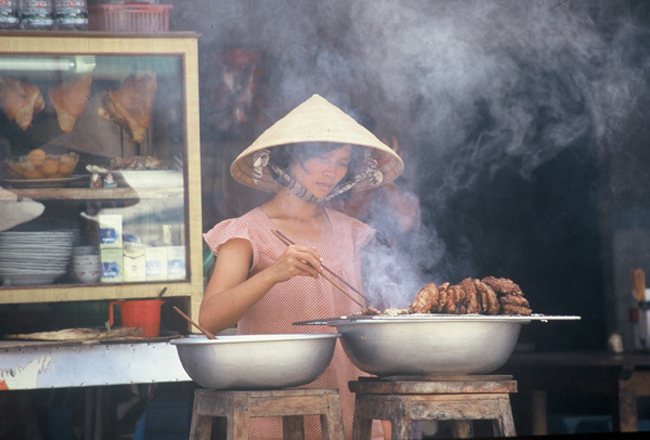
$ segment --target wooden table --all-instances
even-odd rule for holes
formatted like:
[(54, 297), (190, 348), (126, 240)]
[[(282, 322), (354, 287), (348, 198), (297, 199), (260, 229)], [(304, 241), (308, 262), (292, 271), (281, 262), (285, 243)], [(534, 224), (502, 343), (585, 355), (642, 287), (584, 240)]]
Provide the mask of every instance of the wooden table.
[(519, 385), (520, 396), (530, 395), (531, 435), (547, 435), (547, 392), (552, 391), (607, 395), (613, 398), (615, 408), (612, 421), (614, 430), (622, 432), (637, 432), (637, 406), (636, 397), (641, 396), (650, 396), (650, 353), (632, 352), (617, 354), (604, 352), (571, 352), (515, 353), (499, 371), (505, 374), (511, 374), (516, 378)]

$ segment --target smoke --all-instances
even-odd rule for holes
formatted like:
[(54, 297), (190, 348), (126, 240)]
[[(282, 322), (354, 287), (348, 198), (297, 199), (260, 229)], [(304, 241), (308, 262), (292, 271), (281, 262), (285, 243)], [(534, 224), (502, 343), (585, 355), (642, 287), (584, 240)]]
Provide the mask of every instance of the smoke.
[[(464, 191), (469, 192), (483, 179), (490, 179), (506, 166), (516, 170), (524, 180), (533, 178), (534, 172), (569, 147), (595, 148), (593, 139), (610, 148), (646, 87), (646, 74), (650, 66), (647, 30), (636, 25), (630, 3), (610, 0), (526, 0), (475, 0), (471, 1), (399, 0), (380, 2), (372, 0), (303, 2), (253, 1), (210, 3), (213, 19), (211, 33), (219, 46), (257, 46), (267, 54), (266, 120), (275, 121), (316, 92), (347, 111), (361, 107), (373, 114), (379, 135), (396, 134), (404, 151), (406, 170), (399, 184), (407, 190), (417, 191), (431, 218), (443, 215), (449, 199)], [(420, 283), (419, 267), (443, 281), (447, 272), (446, 245), (435, 230), (421, 228), (400, 249), (379, 248), (376, 260), (387, 261), (371, 279), (390, 288), (384, 299), (403, 289), (411, 298)], [(398, 271), (407, 288), (387, 280), (387, 275), (410, 264), (417, 269)], [(391, 231), (392, 226), (381, 224), (382, 215), (373, 215), (374, 228)], [(472, 244), (469, 237), (459, 237), (469, 249)], [(471, 261), (462, 269), (472, 276)]]

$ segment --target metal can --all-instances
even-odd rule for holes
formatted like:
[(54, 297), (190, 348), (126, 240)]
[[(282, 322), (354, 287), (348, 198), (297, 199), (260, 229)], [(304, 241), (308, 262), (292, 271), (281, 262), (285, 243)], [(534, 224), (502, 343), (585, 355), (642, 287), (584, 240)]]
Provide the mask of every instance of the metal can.
[(0, 29), (14, 29), (19, 27), (20, 19), (18, 9), (18, 0), (0, 0)]
[(88, 10), (86, 0), (55, 0), (54, 3), (55, 21), (55, 25), (58, 30), (88, 30)]
[(20, 29), (35, 29), (44, 30), (53, 29), (54, 25), (54, 19), (53, 0), (20, 0)]

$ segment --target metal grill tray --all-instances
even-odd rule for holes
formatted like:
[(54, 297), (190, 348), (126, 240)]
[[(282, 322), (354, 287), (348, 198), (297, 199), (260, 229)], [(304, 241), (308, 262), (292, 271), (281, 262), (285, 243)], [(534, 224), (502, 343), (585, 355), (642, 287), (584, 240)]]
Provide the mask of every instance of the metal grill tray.
[(569, 315), (546, 315), (542, 314), (520, 315), (490, 315), (468, 314), (459, 315), (453, 314), (406, 314), (402, 315), (366, 315), (344, 316), (303, 321), (294, 322), (293, 325), (333, 325), (358, 322), (368, 323), (377, 322), (434, 322), (463, 321), (480, 322), (484, 321), (491, 322), (516, 322), (527, 323), (533, 321), (540, 321), (544, 322), (553, 321), (569, 321), (580, 320), (581, 316)]

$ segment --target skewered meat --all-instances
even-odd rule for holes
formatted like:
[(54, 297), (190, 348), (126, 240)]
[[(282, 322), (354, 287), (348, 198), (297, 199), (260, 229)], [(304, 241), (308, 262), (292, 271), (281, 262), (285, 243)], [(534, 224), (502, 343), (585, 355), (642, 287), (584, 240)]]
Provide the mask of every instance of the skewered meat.
[(152, 72), (137, 72), (128, 76), (117, 90), (110, 89), (103, 99), (98, 111), (99, 116), (117, 123), (124, 128), (134, 142), (143, 143), (146, 130), (151, 124), (153, 102), (157, 86), (156, 75)]
[(500, 304), (498, 300), (497, 295), (494, 291), (490, 286), (483, 282), (478, 280), (473, 280), (475, 281), (476, 289), (481, 298), (482, 309), (482, 313), (491, 315), (495, 315), (499, 313), (500, 308)]
[(371, 305), (365, 311), (364, 310), (362, 314), (367, 315), (380, 315), (382, 312), (373, 306)]
[(489, 276), (482, 279), (483, 282), (487, 284), (495, 291), (504, 294), (523, 295), (523, 293), (518, 285), (509, 279), (503, 278), (496, 278), (492, 276)]
[(417, 294), (408, 308), (404, 309), (390, 309), (380, 312), (373, 306), (360, 313), (366, 315), (373, 314), (391, 315), (409, 313), (431, 313), (505, 315), (530, 315), (532, 311), (529, 303), (518, 285), (512, 281), (505, 278), (486, 277), (481, 280), (477, 279), (466, 278), (456, 285), (451, 285), (447, 282), (437, 286), (433, 283), (425, 285)]
[(414, 313), (426, 313), (430, 311), (433, 307), (438, 307), (438, 302), (439, 292), (436, 285), (434, 283), (430, 283), (423, 287), (418, 293), (415, 298), (411, 305)]
[(397, 308), (388, 308), (384, 310), (383, 314), (390, 316), (395, 316), (400, 315), (411, 314), (415, 312), (409, 307), (401, 309)]
[(476, 314), (481, 312), (481, 307), (479, 301), (478, 293), (475, 285), (473, 279), (469, 278), (465, 278), (460, 284), (465, 293), (465, 302), (467, 313), (472, 314)]
[(84, 74), (82, 75), (73, 75), (68, 77), (58, 85), (50, 87), (48, 91), (48, 96), (54, 107), (56, 112), (60, 128), (65, 133), (69, 133), (73, 130), (76, 120), (84, 111), (90, 97), (90, 89), (92, 81), (92, 74)]
[(438, 305), (436, 309), (432, 309), (431, 312), (441, 312), (443, 311), (448, 299), (448, 289), (450, 285), (450, 283), (446, 282), (442, 284), (442, 285), (438, 287), (439, 295), (438, 301)]
[(32, 122), (34, 116), (45, 108), (45, 103), (38, 87), (12, 77), (0, 77), (0, 107), (2, 107), (4, 113), (10, 121), (15, 121), (18, 126), (24, 131), (31, 126)]
[(501, 307), (501, 314), (508, 315), (529, 315), (533, 312), (530, 308), (508, 304), (503, 304)]
[(509, 304), (517, 306), (529, 307), (529, 303), (523, 296), (519, 296), (508, 294), (505, 295), (500, 297), (499, 296), (499, 300), (500, 304), (504, 305), (505, 304)]

